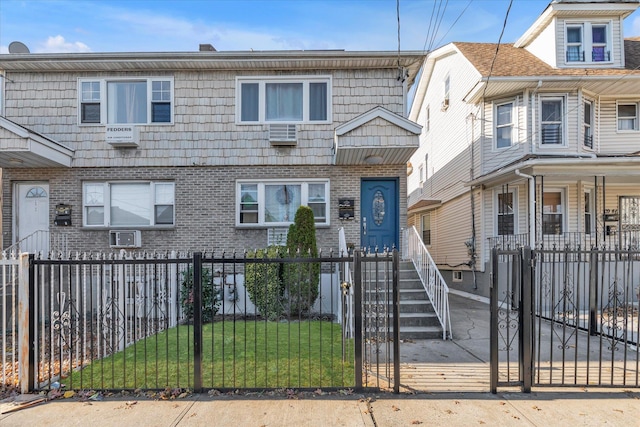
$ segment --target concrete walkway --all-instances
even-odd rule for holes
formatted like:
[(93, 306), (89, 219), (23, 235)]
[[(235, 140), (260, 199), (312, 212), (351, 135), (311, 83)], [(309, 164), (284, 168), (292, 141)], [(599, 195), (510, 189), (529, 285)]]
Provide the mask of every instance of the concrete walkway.
[(338, 392), (273, 392), (259, 393), (201, 394), (173, 400), (155, 400), (147, 397), (119, 396), (106, 397), (101, 401), (81, 400), (75, 397), (46, 402), (13, 412), (0, 415), (0, 426), (62, 425), (67, 426), (117, 426), (128, 425), (151, 426), (357, 426), (413, 426), (417, 425), (446, 426), (493, 425), (507, 426), (604, 425), (636, 426), (640, 417), (640, 389), (550, 388), (535, 389), (530, 395), (506, 389), (495, 395), (489, 393), (489, 306), (479, 299), (470, 300), (457, 295), (450, 295), (454, 341), (431, 340), (422, 342), (405, 341), (401, 346), (402, 394), (396, 395), (383, 393), (359, 394), (346, 390)]

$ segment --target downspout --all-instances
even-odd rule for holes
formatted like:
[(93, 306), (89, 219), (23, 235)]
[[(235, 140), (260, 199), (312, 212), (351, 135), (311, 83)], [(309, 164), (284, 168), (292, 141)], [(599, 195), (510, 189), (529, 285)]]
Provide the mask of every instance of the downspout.
[(534, 247), (535, 243), (535, 184), (534, 177), (530, 175), (522, 173), (519, 169), (515, 169), (515, 174), (521, 177), (528, 179), (529, 183), (529, 243), (530, 247)]
[(399, 75), (398, 79), (401, 80), (403, 89), (402, 90), (403, 115), (404, 118), (408, 118), (408, 113), (409, 109), (408, 104), (408, 81), (407, 77), (408, 77), (407, 72), (404, 68), (400, 68)]

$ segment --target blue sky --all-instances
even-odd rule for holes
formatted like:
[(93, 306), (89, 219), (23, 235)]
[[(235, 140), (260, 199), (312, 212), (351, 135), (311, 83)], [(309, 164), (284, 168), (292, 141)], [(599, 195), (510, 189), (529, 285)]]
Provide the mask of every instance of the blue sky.
[[(0, 53), (7, 53), (9, 43), (16, 40), (25, 43), (32, 52), (121, 52), (144, 51), (197, 51), (199, 43), (210, 43), (220, 50), (342, 49), (349, 50), (398, 50), (396, 0), (150, 0), (0, 0)], [(497, 42), (510, 0), (400, 0), (401, 50), (420, 50), (439, 47), (451, 41)], [(550, 0), (514, 0), (502, 41), (514, 42), (546, 7)], [(640, 36), (640, 12), (636, 12), (625, 21), (625, 36)], [(442, 17), (435, 36), (428, 36), (433, 14)]]

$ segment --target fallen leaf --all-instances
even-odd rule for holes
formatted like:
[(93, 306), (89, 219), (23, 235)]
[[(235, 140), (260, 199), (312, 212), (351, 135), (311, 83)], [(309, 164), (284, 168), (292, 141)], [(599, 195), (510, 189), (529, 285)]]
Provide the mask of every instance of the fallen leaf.
[(412, 421), (411, 422), (412, 425), (417, 425), (422, 424), (422, 421), (416, 420), (414, 420)]
[(66, 391), (63, 396), (65, 399), (73, 397), (75, 395), (75, 391), (71, 390), (67, 391)]
[(400, 411), (400, 408), (396, 407), (398, 406), (392, 405), (392, 410), (395, 411)]
[(532, 408), (538, 411), (542, 411), (540, 410), (542, 409), (534, 405)]

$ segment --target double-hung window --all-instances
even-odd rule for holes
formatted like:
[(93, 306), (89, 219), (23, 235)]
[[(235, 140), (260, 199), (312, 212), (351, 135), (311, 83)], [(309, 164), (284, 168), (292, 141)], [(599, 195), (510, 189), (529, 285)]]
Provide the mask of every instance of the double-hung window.
[(429, 246), (431, 245), (431, 213), (426, 213), (421, 216), (421, 220), (422, 240), (424, 245)]
[(497, 194), (497, 235), (501, 236), (506, 235), (511, 235), (515, 234), (515, 212), (514, 207), (515, 199), (515, 195), (514, 191), (505, 191)]
[(331, 123), (331, 77), (299, 76), (282, 77), (262, 78), (241, 77), (237, 78), (237, 115), (239, 123), (263, 123), (267, 122), (304, 123)]
[(157, 226), (174, 226), (175, 186), (173, 182), (150, 182), (146, 181), (126, 182), (117, 182), (83, 182), (83, 225), (87, 227), (134, 227)]
[(541, 144), (546, 145), (563, 145), (563, 133), (564, 109), (563, 107), (564, 98), (560, 97), (550, 97), (541, 99)]
[(496, 105), (495, 112), (495, 118), (496, 148), (506, 148), (511, 146), (513, 142), (513, 102)]
[(593, 102), (588, 100), (583, 102), (583, 145), (588, 148), (593, 148)]
[(618, 125), (617, 127), (619, 131), (633, 131), (638, 130), (638, 103), (617, 103), (617, 121)]
[(584, 56), (583, 41), (583, 25), (568, 25), (566, 28), (566, 58), (567, 62), (584, 62), (585, 60)]
[(563, 233), (564, 193), (560, 190), (554, 191), (550, 190), (544, 192), (543, 195), (542, 229), (544, 235), (555, 235)]
[(319, 225), (329, 225), (329, 180), (313, 179), (312, 180), (290, 181), (248, 181), (242, 180), (237, 182), (236, 222), (237, 226), (287, 226), (293, 222), (297, 209), (302, 205), (310, 207), (314, 215), (315, 223)]
[(119, 79), (80, 79), (79, 84), (79, 120), (81, 124), (139, 124), (172, 123), (173, 83), (173, 78), (153, 78)]
[(593, 24), (592, 27), (592, 62), (602, 62), (610, 60), (609, 56), (610, 56), (608, 48), (607, 39), (608, 26), (604, 24)]

